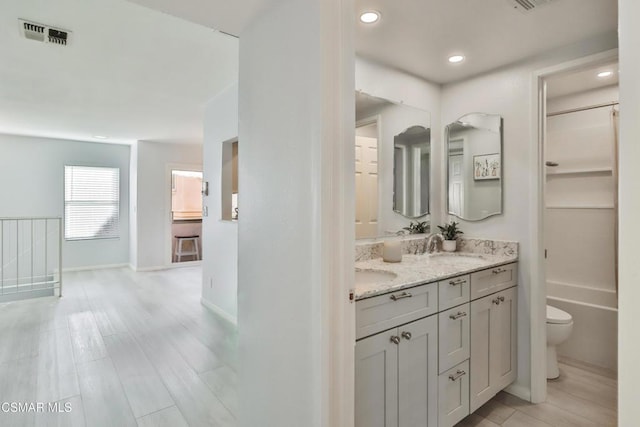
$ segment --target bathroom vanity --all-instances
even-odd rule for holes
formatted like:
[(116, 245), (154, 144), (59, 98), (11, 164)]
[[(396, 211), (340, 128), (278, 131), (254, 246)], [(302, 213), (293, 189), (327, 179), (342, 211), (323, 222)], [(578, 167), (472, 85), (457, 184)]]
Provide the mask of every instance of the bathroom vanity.
[(517, 251), (495, 254), (468, 253), (405, 255), (401, 263), (394, 264), (384, 263), (379, 257), (356, 262), (356, 376), (355, 381), (356, 427), (384, 427), (453, 426), (516, 379)]

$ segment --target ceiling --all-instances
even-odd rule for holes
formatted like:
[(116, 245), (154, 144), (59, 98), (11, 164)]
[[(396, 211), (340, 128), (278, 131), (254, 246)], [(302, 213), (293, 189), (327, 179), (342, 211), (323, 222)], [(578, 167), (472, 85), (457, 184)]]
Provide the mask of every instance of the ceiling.
[[(614, 62), (578, 71), (554, 75), (546, 80), (547, 86), (547, 97), (550, 99), (596, 89), (604, 87), (618, 85), (619, 83), (619, 66), (618, 62)], [(598, 77), (598, 73), (608, 71), (614, 73), (610, 76), (604, 78)]]
[[(106, 142), (127, 143), (137, 140), (185, 143), (198, 143), (202, 141), (203, 109), (206, 102), (238, 78), (238, 39), (198, 25), (122, 0), (2, 0), (0, 7), (0, 133), (21, 134), (67, 139), (98, 141), (94, 136), (107, 136)], [(61, 46), (28, 40), (21, 36), (18, 17), (72, 31), (69, 46)]]
[[(559, 47), (617, 30), (617, 0), (557, 0), (524, 13), (513, 8), (513, 0), (355, 0), (357, 14), (368, 9), (378, 10), (382, 16), (379, 22), (368, 25), (357, 22), (356, 39), (356, 51), (361, 56), (440, 84), (461, 80)], [(455, 54), (462, 54), (466, 56), (464, 63), (448, 64), (448, 57)]]
[[(467, 78), (559, 47), (617, 32), (617, 0), (553, 0), (526, 13), (514, 9), (514, 0), (354, 0), (357, 15), (366, 10), (378, 10), (383, 17), (378, 23), (367, 25), (355, 21), (356, 52), (360, 56), (436, 83), (443, 84)], [(253, 17), (275, 0), (247, 0), (239, 1), (217, 0), (130, 0), (204, 25), (234, 34), (240, 34)], [(466, 61), (456, 65), (448, 64), (447, 57), (460, 53), (466, 55)]]
[[(255, 16), (277, 0), (49, 0), (3, 0), (0, 4), (0, 109), (0, 132), (92, 141), (94, 135), (108, 136), (107, 141), (127, 143), (136, 140), (194, 143), (202, 141), (202, 117), (204, 104), (238, 78), (238, 40), (219, 31), (239, 35)], [(566, 45), (616, 32), (617, 23), (617, 0), (555, 0), (526, 14), (513, 9), (510, 0), (355, 0), (356, 12), (374, 8), (382, 13), (382, 21), (368, 26), (355, 21), (356, 51), (360, 56), (433, 82), (443, 84), (464, 79)], [(73, 31), (71, 42), (65, 47), (26, 40), (19, 34), (18, 17)], [(460, 65), (449, 64), (446, 57), (460, 52), (467, 57)]]

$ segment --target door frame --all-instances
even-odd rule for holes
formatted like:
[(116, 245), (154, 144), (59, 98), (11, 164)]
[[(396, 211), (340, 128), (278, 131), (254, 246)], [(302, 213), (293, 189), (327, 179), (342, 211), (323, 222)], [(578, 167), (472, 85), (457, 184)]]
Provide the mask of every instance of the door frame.
[(533, 208), (532, 213), (530, 233), (530, 260), (531, 266), (529, 279), (531, 300), (530, 304), (531, 362), (531, 403), (540, 403), (546, 400), (547, 391), (546, 370), (546, 276), (544, 256), (545, 242), (544, 238), (545, 176), (546, 110), (546, 79), (557, 74), (573, 71), (577, 71), (614, 60), (619, 60), (619, 49), (612, 49), (600, 53), (576, 59), (532, 72), (531, 83), (532, 93), (530, 153), (536, 153), (530, 157), (531, 183), (530, 203)]
[[(188, 261), (177, 263), (173, 263), (172, 243), (173, 239), (171, 226), (172, 222), (171, 216), (172, 206), (172, 171), (177, 170), (197, 172), (203, 173), (203, 166), (197, 164), (167, 163), (165, 169), (165, 183), (164, 222), (164, 256), (166, 268), (178, 268), (201, 265), (203, 257), (202, 252), (200, 255), (201, 259), (196, 261)], [(200, 238), (202, 245), (202, 234)]]

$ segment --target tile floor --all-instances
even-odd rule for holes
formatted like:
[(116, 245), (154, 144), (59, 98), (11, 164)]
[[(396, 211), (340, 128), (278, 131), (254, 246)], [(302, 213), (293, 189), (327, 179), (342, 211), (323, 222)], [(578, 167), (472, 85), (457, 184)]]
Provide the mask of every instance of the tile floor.
[[(176, 427), (187, 426), (234, 426), (238, 405), (236, 393), (236, 331), (200, 305), (201, 273), (200, 268), (181, 268), (158, 272), (135, 273), (127, 269), (118, 269), (69, 273), (65, 276), (64, 297), (15, 302), (0, 305), (0, 402), (57, 402), (70, 405), (71, 412), (17, 414), (0, 411), (0, 426)], [(616, 426), (616, 379), (597, 370), (580, 368), (564, 362), (561, 379), (549, 382), (547, 403), (533, 405), (505, 393), (500, 394), (460, 423), (458, 427), (531, 426)]]
[(504, 392), (500, 393), (460, 423), (455, 427), (495, 427), (499, 426), (512, 427), (576, 427), (617, 426), (617, 381), (614, 373), (568, 360), (562, 360), (560, 364), (561, 375), (559, 379), (547, 381), (547, 402), (534, 405)]

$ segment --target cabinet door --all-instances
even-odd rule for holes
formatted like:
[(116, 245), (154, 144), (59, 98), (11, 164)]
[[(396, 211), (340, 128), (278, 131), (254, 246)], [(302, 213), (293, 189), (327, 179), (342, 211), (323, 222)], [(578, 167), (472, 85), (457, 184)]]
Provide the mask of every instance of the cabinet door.
[(494, 313), (492, 316), (491, 355), (492, 384), (495, 388), (495, 394), (513, 382), (517, 375), (517, 288), (514, 287), (496, 294), (496, 296), (499, 300), (499, 304), (492, 304)]
[(398, 427), (398, 345), (390, 339), (398, 336), (398, 329), (393, 329), (356, 342), (355, 353), (355, 427)]
[(459, 364), (470, 357), (470, 304), (467, 303), (440, 313), (439, 315), (439, 373), (446, 371)]
[(438, 343), (437, 335), (438, 333), (437, 316), (430, 317), (413, 322), (398, 328), (399, 333), (402, 340), (398, 348), (399, 352), (398, 368), (399, 372), (398, 393), (399, 408), (398, 413), (400, 427), (416, 427), (437, 426), (438, 412), (438, 378), (437, 365), (438, 351), (437, 347)]
[(492, 310), (495, 305), (492, 301), (492, 296), (488, 296), (471, 302), (470, 351), (470, 412), (473, 412), (493, 397), (494, 393), (492, 386), (490, 367), (491, 355), (490, 339), (492, 336), (492, 326), (495, 322), (491, 320), (496, 311)]

